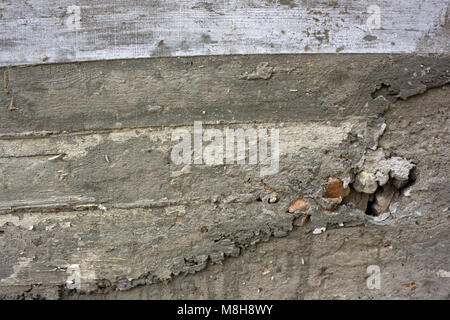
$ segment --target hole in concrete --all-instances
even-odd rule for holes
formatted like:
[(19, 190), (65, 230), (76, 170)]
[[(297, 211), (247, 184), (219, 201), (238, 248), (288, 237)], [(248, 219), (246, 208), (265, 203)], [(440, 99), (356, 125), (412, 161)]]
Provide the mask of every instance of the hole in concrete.
[(350, 192), (348, 196), (344, 198), (343, 203), (351, 206), (362, 211), (371, 216), (378, 216), (386, 212), (388, 212), (392, 203), (396, 202), (403, 192), (406, 189), (413, 185), (416, 180), (416, 172), (414, 167), (410, 173), (407, 181), (399, 181), (390, 177), (387, 183), (382, 186), (378, 186), (374, 192), (370, 194), (356, 191), (353, 185), (350, 183)]
[(369, 197), (369, 202), (368, 200), (366, 211), (365, 209), (365, 214), (372, 216), (377, 216), (380, 214), (376, 212), (372, 208), (372, 207), (375, 203), (375, 198), (372, 194), (372, 197)]

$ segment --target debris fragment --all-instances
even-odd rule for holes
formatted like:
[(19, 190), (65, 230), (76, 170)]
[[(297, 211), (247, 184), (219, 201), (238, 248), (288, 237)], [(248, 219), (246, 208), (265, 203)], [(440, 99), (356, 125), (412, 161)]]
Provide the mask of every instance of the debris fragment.
[(320, 227), (322, 228), (317, 228), (313, 230), (313, 234), (315, 235), (320, 234), (326, 231), (326, 227)]
[(293, 213), (299, 210), (302, 211), (306, 211), (308, 208), (308, 206), (306, 202), (302, 200), (296, 200), (289, 208), (289, 212), (292, 213)]
[(319, 204), (324, 210), (331, 211), (335, 209), (342, 201), (343, 200), (342, 197), (336, 198), (324, 198), (322, 197), (318, 199)]
[(411, 195), (411, 188), (407, 188), (409, 189), (404, 190), (403, 195), (407, 197), (410, 197)]
[(14, 98), (12, 97), (10, 102), (9, 109), (11, 111), (17, 110), (17, 107), (15, 107), (14, 102)]
[(343, 182), (341, 182), (338, 178), (331, 177), (328, 181), (325, 192), (326, 197), (329, 198), (335, 198), (344, 197), (348, 196), (350, 192), (350, 188), (348, 187), (344, 189)]
[(395, 193), (396, 193), (396, 189), (390, 184), (387, 184), (382, 187), (382, 189), (377, 191), (375, 195), (375, 199), (374, 202), (371, 207), (373, 214), (378, 215), (376, 216), (380, 215), (388, 210), (392, 199)]
[(305, 226), (308, 221), (309, 221), (309, 217), (311, 216), (308, 215), (304, 215), (301, 219), (300, 223), (300, 227), (301, 227)]
[(410, 171), (416, 166), (411, 161), (404, 159), (400, 157), (393, 157), (388, 159), (381, 162), (379, 171), (389, 172), (390, 177), (394, 179), (393, 183), (397, 188), (401, 188), (406, 184), (409, 178)]
[(250, 73), (245, 73), (240, 77), (241, 79), (252, 80), (260, 80), (258, 79), (266, 80), (270, 79), (273, 73), (273, 67), (270, 67), (268, 62), (263, 62), (259, 64), (258, 64), (255, 71)]
[(278, 202), (279, 199), (278, 194), (274, 193), (272, 193), (269, 197), (268, 202), (271, 204)]
[(60, 159), (61, 159), (66, 155), (63, 153), (61, 154), (60, 154), (53, 156), (49, 158), (48, 157), (48, 161), (54, 161)]
[(370, 194), (374, 193), (377, 190), (378, 186), (377, 180), (374, 174), (370, 172), (362, 171), (356, 177), (355, 181), (353, 185), (356, 191), (365, 193)]
[(309, 220), (310, 215), (304, 215), (300, 218), (295, 218), (292, 225), (300, 227), (304, 227)]

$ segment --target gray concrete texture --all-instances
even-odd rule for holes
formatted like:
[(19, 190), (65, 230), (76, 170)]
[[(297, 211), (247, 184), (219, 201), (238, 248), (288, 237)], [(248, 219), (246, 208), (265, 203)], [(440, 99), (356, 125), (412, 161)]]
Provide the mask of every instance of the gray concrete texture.
[[(258, 299), (397, 299), (401, 298), (448, 299), (450, 290), (449, 187), (449, 158), (450, 56), (446, 55), (337, 54), (333, 55), (252, 55), (160, 58), (1, 68), (0, 116), (0, 299), (119, 299), (123, 298)], [(172, 133), (181, 128), (192, 132), (194, 121), (202, 121), (205, 128), (279, 129), (280, 142), (279, 173), (261, 178), (259, 165), (176, 165), (171, 161)], [(380, 289), (369, 289), (367, 268), (374, 265), (380, 268)]]

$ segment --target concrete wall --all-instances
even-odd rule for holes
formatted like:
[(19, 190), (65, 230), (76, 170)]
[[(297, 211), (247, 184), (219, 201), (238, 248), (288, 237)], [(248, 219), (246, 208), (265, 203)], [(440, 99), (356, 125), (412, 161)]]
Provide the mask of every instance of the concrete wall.
[[(442, 298), (449, 299), (449, 137), (450, 75), (448, 1), (224, 1), (220, 3), (187, 1), (40, 1), (4, 1), (0, 4), (0, 136), (0, 299), (241, 298)], [(200, 121), (205, 135), (213, 132), (224, 138), (231, 129), (261, 134), (245, 147), (248, 153), (228, 163), (220, 152), (229, 150), (225, 140), (202, 141), (197, 131)], [(180, 146), (173, 136), (181, 132), (191, 139), (187, 163), (174, 161), (174, 151)], [(279, 150), (279, 157), (273, 163), (262, 163), (262, 133), (267, 133), (268, 151)], [(260, 151), (256, 163), (250, 162), (252, 149)], [(206, 155), (214, 149), (219, 156), (214, 163)]]
[[(0, 100), (5, 109), (0, 115), (0, 187), (1, 296), (5, 298), (129, 297), (254, 298), (263, 297), (303, 298), (412, 297), (446, 298), (448, 293), (448, 267), (448, 174), (449, 58), (445, 56), (387, 55), (261, 55), (216, 57), (169, 58), (5, 68)], [(174, 165), (169, 154), (176, 143), (170, 138), (174, 130), (183, 128), (191, 132), (195, 120), (202, 121), (205, 128), (257, 128), (279, 129), (279, 173), (261, 177), (261, 164), (229, 165)], [(382, 291), (366, 289), (367, 266), (380, 265), (383, 278)], [(402, 286), (415, 281), (417, 290)]]

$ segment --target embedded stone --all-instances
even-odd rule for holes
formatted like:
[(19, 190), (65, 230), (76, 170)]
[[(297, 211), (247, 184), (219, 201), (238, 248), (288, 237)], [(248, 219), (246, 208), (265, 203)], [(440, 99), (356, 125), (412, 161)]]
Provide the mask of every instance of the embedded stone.
[(361, 171), (357, 176), (355, 180), (354, 187), (356, 191), (365, 193), (370, 194), (374, 193), (377, 190), (378, 186), (377, 180), (376, 176), (372, 173), (364, 171)]
[(319, 201), (320, 206), (325, 210), (330, 211), (334, 210), (342, 201), (342, 197), (338, 197), (340, 198), (320, 198)]
[(381, 169), (385, 169), (384, 171), (390, 172), (390, 177), (397, 180), (402, 181), (408, 181), (410, 172), (415, 166), (411, 161), (404, 159), (400, 157), (393, 157), (383, 161), (380, 165)]

